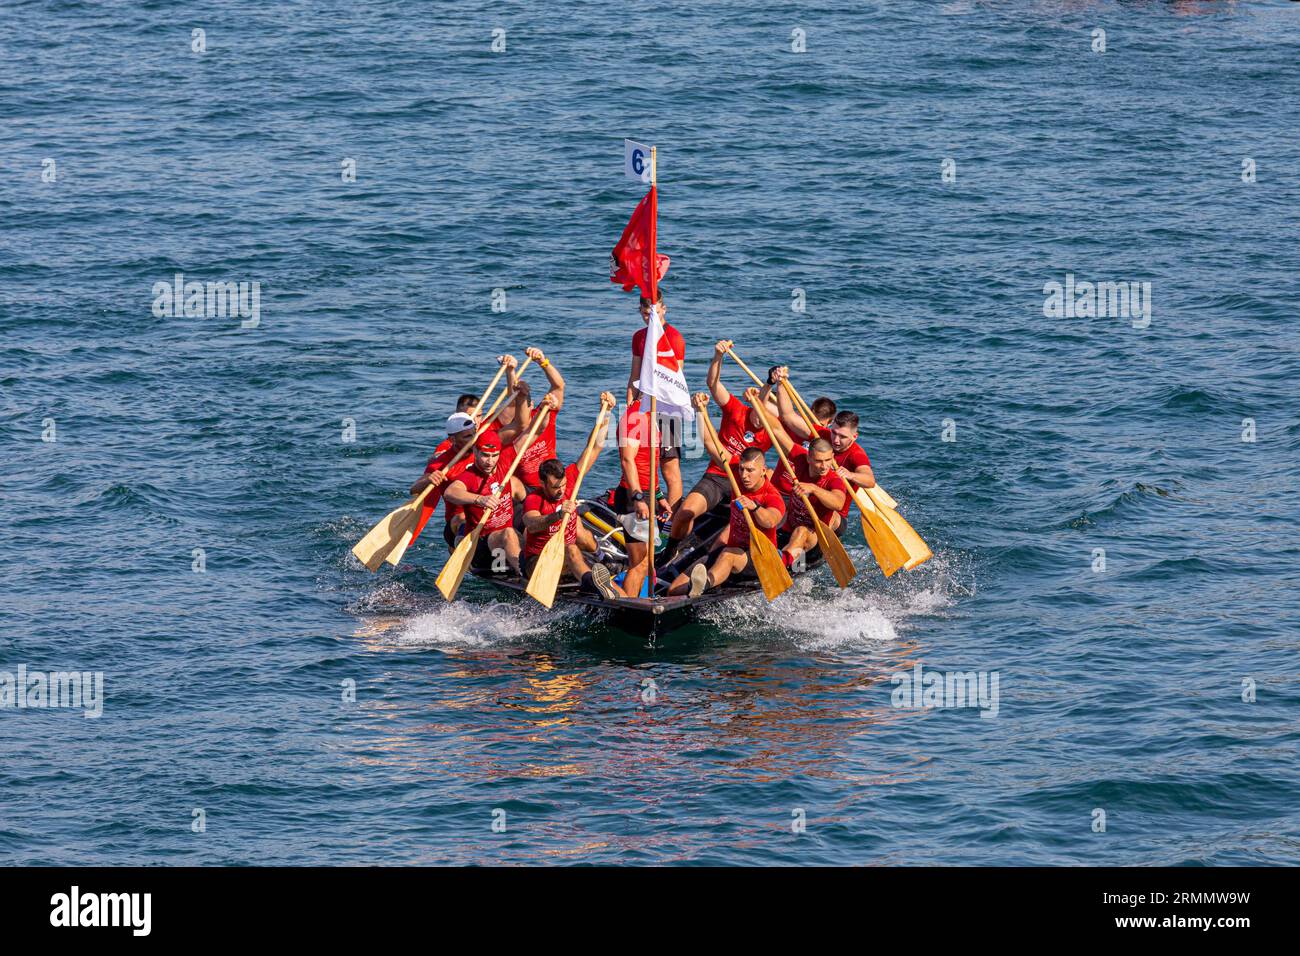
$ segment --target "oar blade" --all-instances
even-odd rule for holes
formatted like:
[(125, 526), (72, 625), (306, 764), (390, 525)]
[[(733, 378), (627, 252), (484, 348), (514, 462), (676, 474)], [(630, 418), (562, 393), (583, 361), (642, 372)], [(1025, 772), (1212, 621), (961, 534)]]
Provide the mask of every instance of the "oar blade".
[(446, 600), (450, 601), (454, 599), (476, 550), (482, 526), (476, 525), (469, 535), (465, 536), (459, 543), (436, 580), (436, 585)]
[(863, 534), (882, 572), (887, 578), (904, 566), (908, 557), (906, 550), (898, 540), (880, 512), (859, 488), (855, 494), (855, 500), (860, 510)]
[(373, 527), (351, 550), (355, 557), (371, 571), (376, 571), (380, 566), (407, 527), (408, 520), (413, 516), (418, 516), (421, 498), (417, 496), (390, 513)]
[(896, 510), (896, 505), (888, 494), (877, 486), (866, 490), (871, 501), (877, 505), (907, 554), (907, 559), (904, 564), (905, 569), (910, 570), (932, 557), (932, 551), (910, 524)]
[(894, 533), (907, 552), (907, 558), (904, 564), (905, 570), (911, 570), (932, 557), (932, 551), (904, 518), (892, 509), (880, 509)]
[(813, 518), (819, 545), (825, 560), (841, 588), (847, 587), (858, 572), (839, 537), (814, 514)]
[(539, 555), (525, 592), (547, 608), (552, 608), (560, 578), (564, 568), (565, 554), (563, 528), (554, 533)]
[(397, 536), (384, 561), (395, 567), (398, 565), (403, 555), (414, 539), (414, 533), (419, 521), (421, 508), (416, 507), (406, 516), (397, 530)]
[(749, 554), (764, 594), (770, 603), (793, 585), (793, 581), (776, 547), (765, 535), (758, 532), (750, 520), (750, 543)]
[(878, 484), (869, 489), (866, 489), (868, 494), (871, 498), (878, 506), (897, 509), (898, 503), (882, 488)]

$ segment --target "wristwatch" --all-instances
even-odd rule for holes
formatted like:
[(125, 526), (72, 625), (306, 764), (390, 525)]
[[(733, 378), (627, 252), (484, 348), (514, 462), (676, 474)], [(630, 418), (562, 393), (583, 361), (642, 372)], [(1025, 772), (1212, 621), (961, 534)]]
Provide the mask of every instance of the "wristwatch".
[(631, 496), (631, 500), (638, 503), (646, 501), (646, 497), (644, 491), (638, 491)]

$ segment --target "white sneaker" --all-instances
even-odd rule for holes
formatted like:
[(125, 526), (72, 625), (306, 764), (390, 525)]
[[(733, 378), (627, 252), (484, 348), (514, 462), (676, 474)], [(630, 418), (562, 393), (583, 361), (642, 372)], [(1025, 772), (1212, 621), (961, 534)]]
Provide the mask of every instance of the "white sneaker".
[(698, 563), (692, 569), (690, 575), (690, 587), (688, 593), (689, 598), (697, 598), (707, 589), (708, 583), (708, 572), (706, 566), (702, 563)]

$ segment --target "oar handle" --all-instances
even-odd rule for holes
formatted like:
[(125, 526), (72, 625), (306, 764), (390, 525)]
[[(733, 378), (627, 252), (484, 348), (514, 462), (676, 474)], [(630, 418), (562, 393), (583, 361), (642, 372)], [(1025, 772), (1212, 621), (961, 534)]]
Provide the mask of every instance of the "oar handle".
[(761, 403), (755, 403), (754, 407), (763, 422), (765, 429), (772, 438), (772, 443), (781, 461), (790, 475), (794, 489), (809, 507), (810, 513), (815, 515), (808, 496), (799, 486), (796, 474), (788, 457), (781, 447), (780, 443), (772, 429), (771, 423)]
[[(508, 386), (497, 399), (489, 410), (488, 415), (493, 416), (510, 392)], [(531, 355), (518, 368), (516, 372), (516, 379), (525, 370), (532, 361)], [(490, 392), (493, 386), (489, 386), (489, 390), (484, 395), (475, 406), (475, 411), (480, 406)], [(504, 364), (498, 374), (498, 378), (505, 369)]]
[(787, 377), (781, 381), (787, 394), (810, 430), (816, 435), (819, 427), (810, 409)]
[[(536, 417), (525, 434), (526, 441), (518, 451), (502, 480), (502, 485), (508, 486), (510, 482), (528, 449), (534, 441), (540, 428), (551, 410), (547, 407)], [(476, 526), (481, 529), (491, 514), (485, 510)]]
[(762, 387), (766, 384), (757, 377), (753, 372), (738, 356), (733, 349), (728, 349), (727, 353), (754, 382), (757, 386)]
[(471, 407), (469, 411), (471, 415), (479, 410), (493, 391), (506, 370), (506, 364), (502, 362), (495, 376), (476, 402)]

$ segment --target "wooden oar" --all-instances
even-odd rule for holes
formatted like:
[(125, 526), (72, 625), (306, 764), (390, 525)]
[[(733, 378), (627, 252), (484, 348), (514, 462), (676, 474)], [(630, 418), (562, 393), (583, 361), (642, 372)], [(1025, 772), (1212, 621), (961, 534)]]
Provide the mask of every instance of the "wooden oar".
[(728, 349), (727, 353), (737, 364), (754, 382), (757, 387), (762, 388), (766, 384), (757, 377), (752, 371), (738, 356), (733, 349)]
[[(391, 512), (379, 522), (353, 547), (352, 552), (362, 564), (372, 571), (376, 571), (385, 560), (395, 553), (399, 559), (412, 538), (413, 530), (418, 523), (425, 500), (434, 492), (435, 486), (430, 484), (425, 489)], [(471, 452), (478, 439), (491, 425), (499, 415), (500, 409), (494, 408), (491, 414), (483, 420), (472, 439), (464, 445), (443, 468), (445, 472)]]
[[(561, 574), (564, 568), (566, 555), (565, 536), (569, 522), (574, 516), (566, 513), (538, 556), (526, 593), (548, 608), (552, 607)], [(583, 453), (579, 460), (577, 474), (572, 488), (567, 489), (566, 500), (576, 501), (583, 480), (597, 457), (594, 453), (600, 432), (609, 414), (609, 408), (602, 403), (602, 407)]]
[(468, 414), (473, 415), (486, 402), (502, 376), (506, 370), (506, 365), (503, 361), (496, 374), (485, 391), (481, 393), (480, 397), (468, 410)]
[[(472, 530), (459, 543), (435, 582), (441, 592), (448, 601), (453, 600), (476, 550), (482, 530), (492, 513), (485, 509), (483, 514)], [(538, 431), (550, 412), (550, 408), (543, 408), (542, 412), (537, 415), (525, 435), (525, 440), (507, 471), (501, 483), (503, 493), (511, 495), (511, 479), (537, 435)]]
[[(423, 513), (423, 502), (420, 507), (415, 509), (415, 518), (407, 522), (398, 538), (394, 540), (393, 545), (384, 559), (389, 564), (397, 566), (405, 552), (422, 530), (427, 517)], [(486, 420), (488, 424), (495, 420), (504, 409), (501, 405), (510, 393), (508, 387), (496, 400), (490, 409)], [(532, 360), (528, 358), (519, 368), (519, 372), (523, 371)], [(481, 429), (474, 435), (474, 443), (482, 433)], [(475, 409), (480, 406), (483, 400), (481, 398)], [(445, 468), (450, 468), (454, 462), (450, 462)], [(436, 500), (432, 507), (436, 509)], [(488, 391), (494, 387), (490, 385)]]
[[(911, 569), (931, 557), (931, 551), (910, 525), (894, 510), (893, 499), (877, 486), (867, 489), (851, 484), (852, 495), (859, 508), (864, 535), (885, 576), (890, 577), (898, 568)], [(817, 425), (811, 409), (787, 378), (782, 382), (787, 394), (799, 410), (809, 428), (815, 433)]]
[[(766, 598), (771, 601), (793, 585), (793, 580), (784, 565), (778, 550), (765, 534), (760, 533), (748, 511), (743, 512), (749, 531), (749, 553), (754, 569)], [(733, 490), (733, 508), (735, 499), (743, 495), (736, 478), (730, 469), (729, 460), (723, 462), (722, 469), (726, 474)], [(706, 412), (699, 416), (701, 423), (710, 433), (717, 448), (723, 451), (723, 446)]]
[[(904, 566), (909, 557), (908, 550), (882, 512), (872, 501), (861, 487), (851, 482), (846, 482), (854, 501), (858, 505), (863, 535), (882, 572), (887, 578)], [(817, 435), (819, 426), (811, 410), (786, 377), (781, 384), (800, 413), (813, 436)]]
[(790, 476), (795, 491), (801, 498), (812, 520), (816, 536), (823, 555), (841, 588), (847, 587), (857, 572), (851, 559), (837, 535), (827, 527), (819, 517), (809, 496), (799, 486), (796, 473), (777, 439), (761, 402), (755, 402), (754, 407), (763, 421), (764, 427), (773, 438), (772, 443), (780, 459)]
[(932, 557), (932, 551), (907, 521), (891, 506), (887, 502), (892, 500), (881, 488), (875, 486), (864, 490), (869, 500), (876, 504), (907, 553), (908, 556), (903, 569), (910, 570)]

